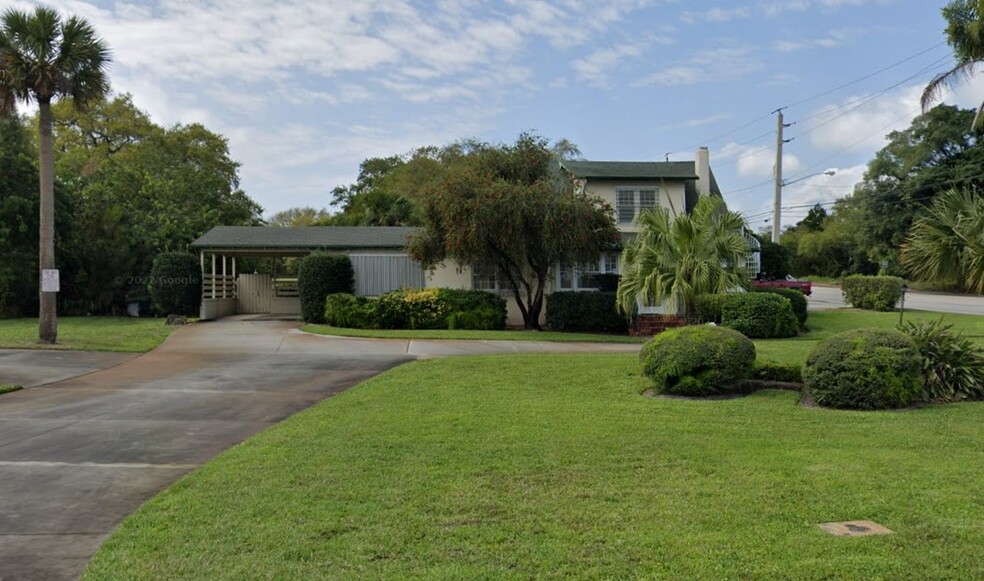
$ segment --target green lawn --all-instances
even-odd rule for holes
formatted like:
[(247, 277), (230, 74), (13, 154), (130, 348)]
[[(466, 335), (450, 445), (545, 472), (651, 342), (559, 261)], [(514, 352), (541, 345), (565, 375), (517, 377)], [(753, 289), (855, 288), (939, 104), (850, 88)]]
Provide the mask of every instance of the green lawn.
[(35, 349), (58, 349), (127, 352), (146, 352), (158, 346), (176, 328), (166, 326), (163, 319), (119, 317), (65, 317), (58, 320), (58, 342), (54, 346), (38, 343), (38, 323), (36, 319), (0, 319), (0, 348)]
[(470, 330), (372, 330), (333, 327), (325, 325), (306, 324), (302, 327), (303, 331), (317, 334), (350, 337), (396, 339), (478, 340), (546, 341), (557, 342), (639, 343), (645, 339), (623, 335), (514, 330), (492, 331)]
[[(852, 309), (839, 309), (827, 311), (810, 311), (807, 323), (808, 330), (795, 338), (787, 339), (759, 340), (755, 341), (758, 358), (784, 363), (800, 364), (805, 362), (809, 353), (817, 343), (839, 332), (860, 328), (895, 328), (899, 321), (899, 312), (882, 313)], [(958, 331), (984, 345), (984, 317), (976, 315), (942, 314), (937, 312), (906, 310), (904, 314), (904, 320), (914, 322), (918, 320), (937, 320), (942, 316), (947, 324), (953, 324), (953, 330)]]
[[(937, 406), (898, 412), (849, 412), (800, 407), (795, 393), (764, 391), (739, 399), (712, 402), (640, 397), (647, 386), (634, 355), (525, 355), (423, 360), (397, 368), (297, 415), (221, 455), (151, 501), (124, 522), (99, 551), (86, 572), (85, 579), (556, 579), (585, 578), (746, 579), (984, 579), (984, 491), (984, 403)], [(816, 527), (817, 523), (869, 518), (895, 531), (890, 537), (833, 538)]]
[(0, 384), (0, 395), (7, 393), (13, 392), (22, 389), (22, 386), (10, 384)]

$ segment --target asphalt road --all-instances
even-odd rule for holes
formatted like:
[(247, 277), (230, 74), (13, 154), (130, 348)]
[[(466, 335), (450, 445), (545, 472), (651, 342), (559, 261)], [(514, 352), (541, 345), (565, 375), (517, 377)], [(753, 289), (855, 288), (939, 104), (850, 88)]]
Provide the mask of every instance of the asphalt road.
[[(298, 323), (238, 317), (180, 328), (160, 348), (136, 358), (30, 351), (0, 351), (0, 381), (40, 386), (0, 396), (0, 581), (75, 579), (107, 535), (130, 513), (161, 490), (227, 448), (305, 408), (385, 370), (414, 358), (486, 353), (539, 352), (636, 352), (640, 344), (573, 344), (497, 341), (438, 341), (347, 339), (312, 335), (297, 331)], [(55, 381), (74, 371), (77, 377)]]
[[(907, 291), (905, 297), (905, 308), (959, 314), (984, 315), (984, 297), (979, 296)], [(846, 307), (839, 287), (813, 286), (813, 293), (809, 298), (809, 310), (821, 310)]]

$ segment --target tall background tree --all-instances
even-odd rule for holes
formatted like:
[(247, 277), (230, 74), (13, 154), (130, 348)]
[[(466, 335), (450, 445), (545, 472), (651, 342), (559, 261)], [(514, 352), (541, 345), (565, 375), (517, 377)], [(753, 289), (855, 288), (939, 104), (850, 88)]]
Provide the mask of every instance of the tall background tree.
[[(942, 13), (947, 23), (945, 31), (947, 41), (953, 49), (956, 62), (954, 67), (934, 77), (923, 91), (921, 102), (924, 112), (937, 101), (946, 87), (950, 87), (965, 80), (974, 74), (976, 68), (984, 59), (984, 0), (954, 0), (942, 8)], [(971, 129), (979, 128), (984, 110), (983, 100), (971, 123)]]
[(559, 172), (558, 160), (543, 138), (523, 133), (514, 144), (497, 146), (473, 143), (458, 156), (446, 159), (444, 169), (437, 180), (430, 183), (420, 198), (424, 219), (424, 230), (409, 241), (409, 253), (428, 268), (448, 260), (494, 272), (512, 294), (529, 329), (539, 329), (545, 288), (552, 269), (561, 262), (584, 263), (597, 260), (600, 252), (614, 247), (619, 239), (611, 208), (597, 199), (573, 192), (573, 183)]
[(659, 207), (644, 213), (639, 219), (640, 233), (624, 249), (622, 255), (622, 274), (617, 291), (618, 309), (629, 316), (634, 312), (637, 304), (658, 306), (667, 304), (681, 316), (689, 317), (693, 312), (697, 295), (722, 293), (748, 285), (748, 274), (745, 268), (745, 258), (751, 250), (745, 235), (745, 221), (739, 213), (728, 210), (722, 198), (701, 197), (691, 214), (681, 214), (672, 218), (666, 208)]
[[(8, 115), (16, 101), (34, 101), (38, 104), (39, 164), (40, 189), (39, 266), (40, 271), (55, 268), (54, 243), (55, 226), (54, 207), (54, 161), (51, 106), (53, 101), (67, 97), (80, 107), (107, 94), (109, 86), (106, 70), (110, 60), (110, 50), (85, 20), (74, 16), (63, 19), (55, 10), (38, 6), (32, 13), (9, 9), (3, 13), (0, 25), (0, 111)], [(47, 344), (57, 341), (56, 294), (39, 290), (39, 339)]]

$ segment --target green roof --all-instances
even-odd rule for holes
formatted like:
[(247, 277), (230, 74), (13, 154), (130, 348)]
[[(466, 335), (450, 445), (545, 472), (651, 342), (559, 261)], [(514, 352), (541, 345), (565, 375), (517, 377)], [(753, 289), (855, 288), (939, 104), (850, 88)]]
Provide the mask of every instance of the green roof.
[(282, 250), (309, 251), (324, 249), (344, 250), (351, 249), (401, 249), (405, 247), (408, 236), (418, 230), (411, 227), (284, 227), (216, 226), (191, 244), (192, 248), (202, 250)]
[(691, 161), (657, 162), (588, 161), (562, 161), (561, 165), (577, 178), (612, 179), (631, 179), (638, 180), (651, 179), (688, 180), (697, 179), (695, 163)]

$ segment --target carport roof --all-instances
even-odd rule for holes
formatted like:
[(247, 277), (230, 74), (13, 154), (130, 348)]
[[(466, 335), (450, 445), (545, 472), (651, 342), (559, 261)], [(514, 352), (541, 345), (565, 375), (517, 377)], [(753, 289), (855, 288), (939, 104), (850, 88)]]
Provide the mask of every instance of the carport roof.
[(193, 249), (204, 251), (252, 252), (279, 251), (308, 252), (321, 249), (336, 250), (380, 249), (403, 249), (409, 235), (415, 232), (418, 228), (406, 227), (283, 227), (217, 226), (190, 244)]

